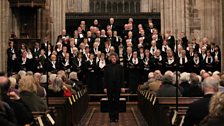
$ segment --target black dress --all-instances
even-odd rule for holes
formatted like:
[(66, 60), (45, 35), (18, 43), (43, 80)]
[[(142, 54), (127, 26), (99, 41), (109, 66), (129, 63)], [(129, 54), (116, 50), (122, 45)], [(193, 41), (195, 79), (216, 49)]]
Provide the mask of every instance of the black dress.
[(88, 61), (87, 60), (85, 69), (86, 71), (86, 84), (88, 85), (89, 93), (96, 93), (97, 91), (96, 76), (97, 78), (96, 73), (96, 64), (93, 60), (91, 64), (91, 61)]
[(140, 59), (137, 58), (136, 61), (132, 58), (128, 64), (127, 68), (128, 67), (129, 75), (128, 79), (129, 77), (129, 92), (131, 93), (135, 93), (137, 89), (137, 85), (138, 85), (140, 81), (139, 82), (140, 78), (140, 68), (142, 64), (141, 63)]

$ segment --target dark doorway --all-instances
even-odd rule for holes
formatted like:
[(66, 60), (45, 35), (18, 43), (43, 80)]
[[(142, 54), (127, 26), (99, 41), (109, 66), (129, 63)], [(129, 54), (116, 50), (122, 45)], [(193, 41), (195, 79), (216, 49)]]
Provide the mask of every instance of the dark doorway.
[(93, 25), (93, 23), (94, 19), (98, 19), (99, 23), (101, 26), (101, 28), (106, 29), (106, 27), (109, 23), (109, 19), (110, 17), (114, 17), (115, 19), (115, 23), (117, 27), (118, 31), (118, 34), (122, 34), (121, 33), (124, 28), (124, 23), (125, 25), (128, 21), (128, 18), (131, 17), (134, 19), (134, 27), (137, 27), (138, 24), (142, 24), (146, 25), (148, 21), (148, 19), (152, 19), (154, 24), (155, 24), (155, 26), (160, 32), (160, 14), (158, 13), (145, 13), (135, 14), (131, 15), (131, 14), (126, 15), (122, 14), (111, 14), (103, 15), (99, 14), (81, 13), (82, 14), (74, 13), (67, 13), (66, 16), (66, 29), (68, 33), (68, 34), (73, 35), (74, 30), (76, 30), (82, 20), (86, 21), (87, 28)]

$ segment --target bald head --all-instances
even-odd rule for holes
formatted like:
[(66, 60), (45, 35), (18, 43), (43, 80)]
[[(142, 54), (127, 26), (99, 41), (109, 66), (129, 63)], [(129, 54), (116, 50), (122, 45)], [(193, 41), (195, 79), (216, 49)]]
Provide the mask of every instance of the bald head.
[(212, 77), (208, 77), (206, 78), (205, 78), (202, 84), (203, 90), (204, 90), (204, 94), (208, 94), (209, 92), (209, 94), (216, 93), (218, 90), (219, 80), (216, 79), (218, 78)]

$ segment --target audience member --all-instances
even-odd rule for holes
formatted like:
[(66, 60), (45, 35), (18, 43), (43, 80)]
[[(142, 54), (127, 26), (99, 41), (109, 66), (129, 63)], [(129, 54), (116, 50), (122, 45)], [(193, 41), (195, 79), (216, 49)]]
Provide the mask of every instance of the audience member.
[(204, 97), (201, 99), (192, 103), (187, 111), (186, 116), (184, 121), (183, 126), (192, 126), (197, 125), (202, 121), (204, 117), (208, 115), (209, 107), (209, 103), (212, 96), (217, 92), (218, 92), (218, 87), (219, 81), (217, 80), (213, 77), (208, 77), (203, 80), (202, 88), (204, 93)]

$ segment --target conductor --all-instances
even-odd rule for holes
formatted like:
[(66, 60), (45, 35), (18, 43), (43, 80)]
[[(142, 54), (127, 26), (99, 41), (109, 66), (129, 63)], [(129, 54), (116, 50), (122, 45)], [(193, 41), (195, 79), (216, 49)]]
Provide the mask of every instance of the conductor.
[(108, 104), (109, 102), (108, 108), (109, 106), (109, 112), (110, 122), (118, 122), (119, 118), (119, 99), (121, 91), (123, 93), (125, 92), (124, 85), (124, 76), (123, 67), (119, 64), (117, 64), (118, 55), (115, 53), (110, 53), (110, 58), (111, 64), (108, 64), (105, 69), (104, 78), (104, 92), (107, 93), (108, 99)]

